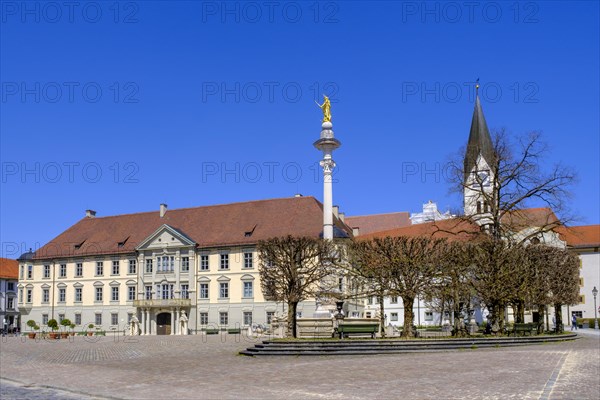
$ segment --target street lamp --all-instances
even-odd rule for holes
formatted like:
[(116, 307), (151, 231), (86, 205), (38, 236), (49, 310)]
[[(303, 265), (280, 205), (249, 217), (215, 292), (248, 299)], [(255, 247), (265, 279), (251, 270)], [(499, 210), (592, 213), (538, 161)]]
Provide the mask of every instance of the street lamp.
[(598, 294), (598, 290), (594, 285), (592, 292), (594, 299), (594, 305), (595, 321), (595, 325), (594, 329), (599, 329), (598, 325), (597, 312), (598, 311), (596, 303), (596, 298)]

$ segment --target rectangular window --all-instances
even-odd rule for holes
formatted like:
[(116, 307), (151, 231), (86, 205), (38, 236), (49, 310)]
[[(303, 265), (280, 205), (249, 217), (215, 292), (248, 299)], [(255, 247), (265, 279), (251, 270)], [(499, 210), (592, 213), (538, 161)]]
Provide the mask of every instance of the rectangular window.
[(268, 311), (267, 313), (266, 311), (266, 322), (267, 324), (271, 324), (272, 322), (272, 320), (275, 314), (276, 313), (272, 311)]
[(344, 289), (344, 286), (343, 277), (339, 277), (338, 280), (338, 289), (341, 293)]
[(111, 313), (111, 325), (118, 325), (118, 313)]
[(10, 310), (14, 309), (14, 299), (13, 297), (9, 297), (7, 300), (7, 309)]
[(571, 313), (577, 317), (575, 318), (583, 318), (583, 316), (582, 311), (575, 311)]
[(42, 303), (48, 303), (49, 301), (49, 289), (43, 289), (42, 294)]
[(81, 277), (83, 274), (83, 268), (82, 263), (76, 263), (76, 269), (75, 273), (76, 277)]
[(31, 289), (27, 289), (26, 298), (26, 302), (28, 303), (32, 303), (32, 296), (33, 290)]
[(148, 285), (146, 286), (145, 287), (145, 299), (147, 300), (151, 300), (152, 298), (152, 286)]
[(182, 257), (181, 266), (181, 271), (187, 272), (188, 270), (189, 272), (189, 257)]
[(12, 291), (14, 292), (15, 283), (13, 282), (7, 282), (7, 289), (8, 291)]
[(207, 255), (201, 255), (200, 262), (200, 270), (204, 271), (208, 271), (209, 269), (209, 256)]
[(119, 268), (120, 264), (118, 260), (112, 262), (112, 275), (119, 275)]
[(180, 295), (182, 299), (188, 299), (189, 297), (189, 285), (187, 284), (182, 284), (181, 286), (181, 290)]
[(81, 314), (77, 313), (76, 315), (75, 313), (75, 322), (74, 320), (75, 325), (81, 325)]
[(243, 324), (247, 326), (252, 325), (252, 312), (243, 312)]
[(585, 304), (585, 295), (579, 295), (579, 304)]
[(47, 325), (48, 323), (48, 314), (42, 314), (42, 323), (43, 325)]
[(373, 297), (369, 296), (367, 299), (367, 301), (368, 305), (372, 305), (373, 303)]
[(580, 277), (579, 280), (579, 286), (582, 287), (584, 286), (584, 282), (583, 277)]
[(229, 269), (229, 254), (220, 254), (220, 268), (221, 270), (225, 270)]
[(425, 321), (433, 321), (433, 312), (427, 311), (425, 313)]
[(199, 294), (201, 299), (208, 299), (209, 297), (209, 287), (208, 283), (200, 283), (199, 288)]
[(103, 301), (103, 288), (101, 287), (96, 287), (95, 290), (95, 301)]
[(253, 296), (253, 282), (251, 281), (247, 281), (243, 282), (243, 297), (246, 298), (252, 298)]
[(82, 300), (82, 288), (75, 288), (75, 302), (81, 302)]
[(137, 272), (137, 261), (135, 260), (129, 260), (129, 264), (128, 273), (131, 274), (136, 274)]
[(398, 302), (398, 297), (396, 296), (391, 296), (390, 301), (391, 304), (397, 304)]
[(102, 276), (103, 274), (103, 263), (102, 261), (98, 261), (96, 264), (96, 276)]
[(19, 302), (22, 303), (23, 303), (23, 292), (21, 289), (19, 292)]
[(228, 325), (228, 312), (221, 312), (219, 313), (220, 319), (219, 317), (220, 325)]
[(59, 271), (59, 277), (62, 278), (66, 277), (67, 273), (67, 265), (65, 264), (60, 264)]
[(148, 273), (152, 273), (153, 271), (153, 260), (151, 259), (146, 259), (146, 263), (145, 272)]
[[(43, 278), (50, 278), (50, 265), (44, 265), (44, 269)], [(30, 275), (28, 278), (31, 279)]]
[(163, 284), (162, 287), (162, 299), (171, 299), (174, 297), (173, 294), (173, 284)]
[(117, 286), (111, 288), (111, 301), (119, 301), (119, 287), (115, 287)]
[(32, 279), (33, 271), (33, 267), (34, 266), (30, 265), (28, 267), (27, 275), (27, 279)]
[(201, 312), (200, 315), (200, 325), (208, 325), (208, 313), (206, 312)]
[(101, 326), (102, 324), (102, 314), (100, 313), (96, 313), (95, 316), (95, 325), (97, 326)]
[(21, 266), (20, 268), (20, 272), (19, 279), (22, 280), (24, 279), (24, 266)]
[(223, 299), (224, 298), (228, 298), (229, 296), (229, 292), (228, 294), (229, 288), (229, 283), (227, 282), (222, 282), (219, 284), (220, 288), (219, 297)]
[(128, 301), (134, 301), (136, 297), (136, 287), (134, 286), (129, 286), (128, 289)]
[(66, 288), (59, 288), (59, 297), (58, 301), (61, 302), (65, 302), (66, 300)]
[(60, 324), (65, 318), (65, 314), (58, 314), (58, 318), (57, 322)]
[(251, 252), (245, 252), (244, 255), (244, 268), (247, 269), (252, 269), (253, 267), (253, 253)]

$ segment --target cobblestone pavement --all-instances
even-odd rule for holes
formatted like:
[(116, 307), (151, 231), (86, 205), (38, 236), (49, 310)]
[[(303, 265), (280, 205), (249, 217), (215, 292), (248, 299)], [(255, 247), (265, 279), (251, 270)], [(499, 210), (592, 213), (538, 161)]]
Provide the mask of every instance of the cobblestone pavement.
[[(12, 337), (2, 338), (0, 345), (1, 398), (69, 398), (88, 396), (99, 398), (139, 398), (226, 399), (230, 398), (259, 399), (297, 398), (306, 399), (386, 399), (395, 398), (420, 399), (600, 399), (600, 336), (579, 331), (581, 338), (576, 341), (510, 348), (500, 348), (397, 355), (317, 357), (269, 357), (255, 358), (238, 356), (237, 352), (254, 344), (250, 339), (221, 336), (167, 336), (139, 337), (125, 341), (123, 337), (74, 337), (69, 340), (41, 341)], [(54, 388), (65, 392), (53, 392)]]

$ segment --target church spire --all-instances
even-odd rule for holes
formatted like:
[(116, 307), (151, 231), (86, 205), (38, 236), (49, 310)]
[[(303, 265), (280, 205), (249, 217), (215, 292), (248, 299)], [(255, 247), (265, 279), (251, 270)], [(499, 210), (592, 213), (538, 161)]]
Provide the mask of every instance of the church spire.
[(465, 181), (477, 164), (478, 155), (481, 155), (488, 165), (492, 165), (494, 154), (494, 148), (481, 105), (478, 93), (479, 83), (476, 83), (476, 95), (475, 104), (467, 147), (464, 162), (464, 173)]

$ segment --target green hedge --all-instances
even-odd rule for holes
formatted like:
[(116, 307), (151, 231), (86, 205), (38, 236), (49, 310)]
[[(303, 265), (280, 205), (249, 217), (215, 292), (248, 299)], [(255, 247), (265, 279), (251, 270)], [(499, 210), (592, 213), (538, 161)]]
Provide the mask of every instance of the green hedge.
[[(577, 323), (578, 327), (582, 327), (584, 325), (582, 324), (586, 322), (589, 324), (589, 328), (594, 328), (595, 325), (594, 318), (577, 318)], [(600, 318), (599, 320), (599, 325), (600, 323)]]

